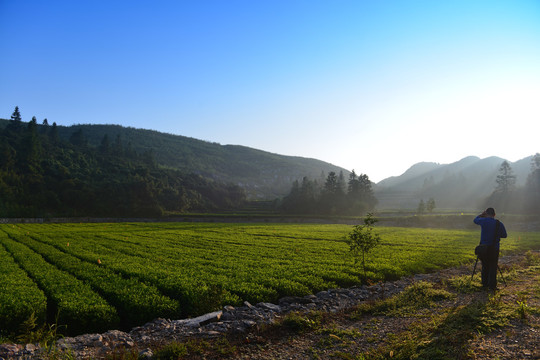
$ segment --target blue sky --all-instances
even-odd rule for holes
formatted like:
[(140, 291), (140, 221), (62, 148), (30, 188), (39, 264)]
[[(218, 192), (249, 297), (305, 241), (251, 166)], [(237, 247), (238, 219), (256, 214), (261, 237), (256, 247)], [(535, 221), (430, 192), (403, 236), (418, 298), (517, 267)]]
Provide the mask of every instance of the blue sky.
[(19, 106), (25, 122), (33, 116), (63, 125), (82, 123), (106, 123), (156, 130), (224, 144), (237, 144), (281, 154), (316, 158), (369, 176), (374, 182), (401, 173), (419, 161), (450, 163), (470, 155), (483, 157), (498, 156), (515, 161), (540, 151), (538, 139), (540, 114), (540, 1), (488, 1), (278, 1), (157, 1), (74, 1), (0, 0), (0, 117), (9, 118), (15, 106)]

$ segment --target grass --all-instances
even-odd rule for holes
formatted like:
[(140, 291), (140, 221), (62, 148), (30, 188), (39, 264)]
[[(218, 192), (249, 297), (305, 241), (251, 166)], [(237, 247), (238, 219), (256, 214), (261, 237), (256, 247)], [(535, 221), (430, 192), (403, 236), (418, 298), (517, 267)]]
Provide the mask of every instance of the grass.
[(394, 359), (451, 359), (462, 358), (467, 354), (469, 341), (481, 334), (489, 333), (495, 329), (505, 326), (514, 315), (514, 309), (501, 301), (498, 295), (489, 298), (487, 302), (474, 302), (468, 305), (447, 309), (444, 313), (434, 316), (430, 323), (419, 322), (412, 326), (407, 333), (396, 337), (387, 345), (379, 350), (374, 354), (374, 358), (382, 359), (388, 354), (392, 352)]
[(431, 308), (436, 305), (437, 301), (454, 298), (456, 296), (446, 290), (435, 288), (432, 283), (421, 281), (408, 287), (402, 292), (397, 295), (387, 299), (373, 303), (368, 303), (360, 305), (357, 311), (357, 317), (367, 313), (376, 315), (395, 316), (418, 316), (421, 310), (427, 308)]
[(173, 360), (185, 358), (199, 358), (203, 359), (210, 354), (214, 357), (227, 357), (234, 354), (236, 351), (236, 347), (229, 342), (225, 337), (222, 337), (217, 340), (210, 342), (202, 340), (193, 340), (185, 342), (172, 342), (156, 350), (152, 359), (157, 360)]
[[(310, 314), (294, 314), (294, 323), (308, 326), (297, 326), (302, 330), (292, 334), (284, 335), (294, 344), (307, 342), (312, 345), (299, 350), (311, 358), (362, 359), (450, 359), (476, 358), (479, 354), (474, 353), (480, 350), (470, 344), (481, 343), (483, 337), (493, 336), (494, 332), (500, 329), (509, 329), (502, 333), (507, 337), (516, 336), (513, 330), (518, 322), (525, 326), (537, 326), (537, 317), (540, 313), (540, 269), (536, 264), (540, 254), (536, 252), (531, 252), (526, 255), (526, 263), (504, 269), (509, 286), (496, 293), (483, 291), (476, 281), (470, 282), (470, 275), (458, 276), (439, 283), (418, 282), (413, 284), (400, 293), (386, 299), (366, 302), (352, 311), (330, 316), (324, 314), (321, 321), (310, 321)], [(533, 323), (529, 324), (532, 317), (536, 317)]]
[[(14, 269), (21, 269), (25, 257), (16, 252), (22, 248), (37, 259), (69, 277), (73, 282), (88, 287), (92, 283), (90, 291), (97, 298), (102, 298), (126, 319), (140, 319), (142, 311), (135, 311), (138, 305), (151, 303), (143, 297), (149, 296), (151, 289), (155, 299), (161, 299), (174, 316), (185, 317), (219, 309), (223, 305), (238, 305), (246, 301), (253, 303), (264, 301), (273, 302), (284, 296), (301, 296), (327, 289), (361, 284), (364, 280), (363, 270), (355, 266), (344, 237), (352, 230), (350, 225), (289, 224), (161, 223), (97, 223), (89, 224), (0, 224), (0, 248)], [(367, 259), (367, 273), (370, 281), (393, 280), (405, 275), (427, 272), (468, 263), (474, 260), (473, 250), (479, 235), (479, 231), (414, 228), (381, 227), (376, 229), (383, 240)], [(513, 233), (501, 244), (504, 252), (515, 252), (540, 247), (540, 233)], [(27, 276), (26, 280), (36, 292), (45, 291), (49, 303), (55, 291), (45, 281), (52, 276), (49, 271), (41, 271), (44, 279), (40, 279), (30, 270), (38, 263), (26, 261), (27, 270), (17, 272), (19, 277)], [(429, 301), (417, 296), (436, 298), (438, 289), (419, 288), (407, 295), (409, 299), (397, 299), (392, 301), (411, 302)], [(414, 312), (396, 303), (387, 303), (385, 311)], [(467, 285), (466, 279), (456, 280), (456, 286), (475, 292), (475, 283)], [(131, 297), (120, 297), (117, 284), (137, 284), (137, 292), (134, 286), (124, 286), (125, 293), (129, 293)], [(8, 287), (4, 298), (20, 298), (19, 293), (10, 294), (12, 287)], [(144, 318), (171, 317), (167, 314), (148, 313)], [(12, 336), (11, 329), (0, 329), (1, 336)], [(73, 303), (76, 294), (59, 297)], [(98, 280), (93, 274), (107, 275), (107, 281)], [(531, 252), (530, 262), (538, 261)], [(20, 313), (31, 314), (31, 308)], [(153, 312), (157, 306), (150, 306)]]
[[(436, 284), (423, 281), (414, 283), (403, 291), (389, 298), (366, 303), (355, 309), (334, 314), (315, 311), (304, 313), (293, 312), (288, 314), (275, 323), (261, 328), (255, 334), (209, 340), (193, 340), (185, 342), (174, 342), (155, 349), (153, 359), (238, 358), (242, 353), (243, 347), (255, 338), (254, 347), (264, 352), (269, 344), (279, 347), (281, 343), (296, 344), (298, 339), (313, 339), (313, 343), (303, 354), (309, 354), (310, 358), (361, 359), (450, 359), (473, 358), (477, 356), (471, 344), (498, 329), (503, 329), (516, 320), (527, 325), (530, 317), (540, 315), (540, 272), (536, 262), (540, 254), (531, 251), (522, 267), (512, 267), (508, 276), (509, 286), (498, 292), (471, 291), (469, 276), (458, 276)], [(404, 326), (380, 332), (391, 319), (406, 321)], [(136, 360), (135, 353), (127, 351), (107, 359)], [(514, 336), (511, 328), (505, 332), (507, 337)]]
[[(427, 308), (431, 314), (430, 321), (418, 320), (408, 330), (390, 338), (388, 343), (368, 353), (370, 359), (385, 359), (389, 357), (393, 359), (452, 359), (475, 357), (470, 348), (470, 342), (476, 339), (506, 326), (514, 319), (526, 321), (530, 314), (539, 314), (539, 306), (529, 306), (527, 301), (531, 292), (529, 284), (538, 284), (539, 276), (533, 277), (532, 283), (528, 274), (538, 274), (538, 267), (528, 264), (535, 264), (540, 257), (537, 253), (528, 252), (527, 257), (527, 262), (524, 269), (513, 269), (508, 276), (508, 281), (513, 282), (512, 288), (494, 293), (485, 293), (480, 291), (480, 286), (470, 282), (470, 277), (466, 276), (455, 277), (446, 282), (449, 291), (457, 293), (452, 296), (446, 296), (446, 291), (434, 297), (430, 295), (431, 290), (428, 286), (426, 291), (421, 291), (419, 295), (410, 288), (390, 299), (360, 309), (362, 314), (385, 312), (387, 316), (410, 316), (412, 311), (418, 310), (418, 306), (410, 303), (407, 299)], [(439, 306), (439, 311), (435, 311), (433, 302), (475, 293), (473, 300), (461, 305)], [(519, 284), (524, 278), (528, 279), (526, 284)], [(523, 286), (522, 290), (515, 290), (516, 286)], [(420, 295), (420, 300), (414, 300)], [(513, 297), (518, 297), (516, 302)]]

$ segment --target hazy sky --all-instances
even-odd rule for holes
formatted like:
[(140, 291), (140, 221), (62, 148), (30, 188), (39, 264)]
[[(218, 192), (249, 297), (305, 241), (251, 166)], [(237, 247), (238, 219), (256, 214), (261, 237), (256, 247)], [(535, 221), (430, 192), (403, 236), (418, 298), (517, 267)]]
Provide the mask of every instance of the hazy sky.
[(450, 163), (469, 155), (503, 157), (513, 162), (540, 151), (540, 0), (478, 1), (400, 1), (234, 0), (120, 1), (110, 0), (74, 1), (0, 0), (0, 117), (9, 118), (17, 104), (25, 122), (36, 116), (40, 124), (44, 118), (63, 126), (81, 123), (106, 123), (156, 130), (224, 144), (237, 144), (281, 154), (316, 158), (369, 176), (375, 182), (401, 173), (418, 161)]

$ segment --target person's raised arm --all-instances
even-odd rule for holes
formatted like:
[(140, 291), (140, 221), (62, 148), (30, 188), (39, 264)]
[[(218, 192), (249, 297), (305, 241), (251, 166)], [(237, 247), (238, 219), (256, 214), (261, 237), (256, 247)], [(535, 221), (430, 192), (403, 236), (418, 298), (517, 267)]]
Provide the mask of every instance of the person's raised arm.
[(476, 216), (474, 220), (473, 220), (475, 224), (480, 224), (481, 218), (485, 218), (487, 215), (485, 210), (484, 212), (483, 212), (477, 216)]

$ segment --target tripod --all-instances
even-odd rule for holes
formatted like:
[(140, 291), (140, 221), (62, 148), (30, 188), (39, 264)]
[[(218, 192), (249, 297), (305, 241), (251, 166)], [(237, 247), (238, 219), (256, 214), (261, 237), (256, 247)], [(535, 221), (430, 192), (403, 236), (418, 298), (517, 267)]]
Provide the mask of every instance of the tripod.
[[(505, 287), (506, 287), (506, 282), (503, 275), (501, 270), (497, 262), (497, 267), (499, 271), (502, 281), (503, 282)], [(476, 268), (479, 258), (478, 256), (477, 256), (473, 270), (471, 278), (471, 283), (474, 276)]]

